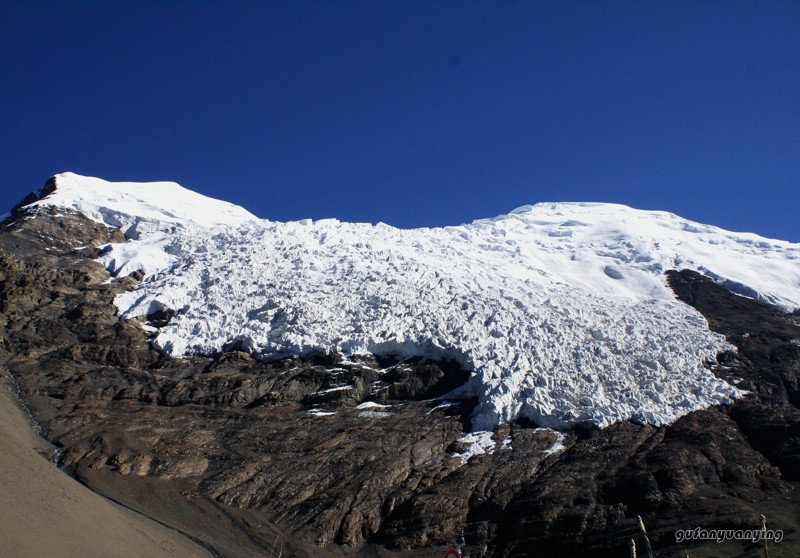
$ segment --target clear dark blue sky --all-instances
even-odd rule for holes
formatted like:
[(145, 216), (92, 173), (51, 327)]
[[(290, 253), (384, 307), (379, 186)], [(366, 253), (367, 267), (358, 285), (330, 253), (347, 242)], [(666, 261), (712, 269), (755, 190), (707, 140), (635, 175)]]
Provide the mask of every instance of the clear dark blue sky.
[(13, 2), (0, 1), (0, 205), (4, 211), (54, 173), (70, 170), (111, 180), (174, 180), (192, 189), (245, 206), (260, 216), (276, 220), (331, 217), (412, 227), (462, 223), (540, 201), (611, 201), (648, 209), (664, 209), (706, 223), (800, 242), (800, 2), (573, 2), (299, 1), (273, 2)]

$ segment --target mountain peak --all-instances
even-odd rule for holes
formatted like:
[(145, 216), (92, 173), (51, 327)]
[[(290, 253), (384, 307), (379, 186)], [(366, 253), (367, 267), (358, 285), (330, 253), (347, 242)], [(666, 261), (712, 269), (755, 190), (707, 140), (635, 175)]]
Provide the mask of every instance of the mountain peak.
[(729, 402), (743, 393), (707, 370), (719, 352), (732, 349), (697, 311), (675, 299), (664, 274), (671, 269), (693, 269), (741, 294), (792, 309), (800, 307), (800, 245), (695, 223), (672, 214), (601, 203), (544, 203), (521, 207), (503, 216), (454, 227), (405, 230), (383, 225), (353, 224), (330, 220), (281, 223), (259, 220), (242, 208), (197, 194), (173, 183), (114, 183), (67, 173), (55, 176), (55, 190), (34, 204), (72, 209), (126, 233), (128, 242), (110, 245), (99, 259), (114, 276), (141, 270), (147, 279), (115, 299), (121, 317), (129, 319), (169, 310), (171, 321), (152, 328), (154, 347), (173, 356), (216, 353), (233, 347), (263, 358), (320, 352), (454, 358), (473, 374), (453, 396), (478, 398), (472, 427), (481, 430), (522, 416), (542, 426), (564, 428), (581, 422), (602, 426), (629, 419), (660, 425), (696, 409)]
[(40, 198), (29, 205), (59, 207), (74, 210), (98, 222), (121, 229), (132, 237), (130, 229), (140, 222), (159, 223), (166, 225), (211, 227), (218, 226), (235, 226), (258, 218), (246, 210), (233, 204), (207, 197), (185, 188), (174, 182), (110, 182), (98, 178), (83, 176), (70, 172), (65, 172), (52, 177), (45, 188), (40, 191)]

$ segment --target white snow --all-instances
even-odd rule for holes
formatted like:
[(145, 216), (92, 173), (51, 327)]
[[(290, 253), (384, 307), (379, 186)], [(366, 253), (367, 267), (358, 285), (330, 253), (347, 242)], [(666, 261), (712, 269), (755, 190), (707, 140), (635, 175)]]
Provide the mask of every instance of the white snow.
[(149, 230), (164, 230), (166, 224), (184, 228), (189, 222), (208, 227), (218, 225), (237, 225), (250, 220), (258, 220), (255, 216), (239, 206), (207, 197), (187, 189), (173, 182), (136, 183), (132, 182), (109, 182), (96, 178), (77, 175), (73, 173), (64, 173), (56, 176), (56, 190), (45, 198), (36, 202), (31, 206), (50, 206), (73, 209), (96, 221), (120, 228), (125, 232), (145, 224), (157, 224), (157, 227), (145, 226)]
[(376, 402), (370, 401), (366, 401), (356, 406), (355, 409), (361, 410), (364, 409), (383, 409), (391, 407), (390, 405), (386, 405), (380, 404)]
[(308, 413), (315, 416), (331, 416), (336, 415), (336, 412), (323, 411), (317, 408), (309, 409)]
[(147, 246), (117, 245), (114, 257), (105, 263), (118, 272), (125, 269), (126, 273), (141, 269), (148, 273), (155, 273), (168, 267), (175, 261), (175, 251), (180, 248), (174, 244), (176, 231), (187, 232), (196, 227), (211, 228), (218, 226), (237, 225), (249, 221), (256, 221), (258, 218), (239, 206), (207, 197), (187, 189), (173, 182), (134, 183), (128, 182), (109, 182), (96, 178), (77, 175), (73, 173), (64, 173), (56, 176), (56, 190), (45, 198), (30, 206), (67, 208), (79, 212), (93, 220), (120, 229), (129, 239), (147, 238)]
[(465, 465), (472, 457), (479, 455), (493, 453), (496, 445), (492, 437), (492, 431), (481, 431), (468, 434), (459, 439), (458, 441), (468, 446), (464, 452), (452, 454), (452, 457), (460, 458), (461, 465)]
[(552, 445), (543, 451), (543, 456), (549, 456), (560, 452), (566, 449), (564, 442), (566, 438), (564, 434), (560, 432), (545, 428), (538, 428), (533, 431), (535, 432), (542, 431), (551, 433), (556, 437)]
[(135, 318), (160, 308), (172, 308), (177, 314), (154, 338), (155, 347), (175, 356), (237, 348), (265, 356), (310, 354), (315, 351), (337, 351), (347, 356), (365, 353), (455, 358), (473, 372), (467, 384), (447, 397), (478, 397), (473, 429), (490, 430), (499, 422), (526, 416), (542, 427), (563, 428), (582, 421), (602, 426), (629, 419), (661, 426), (693, 410), (731, 401), (742, 392), (707, 371), (703, 364), (728, 346), (697, 311), (677, 301), (665, 282), (664, 270), (687, 268), (698, 270), (736, 291), (792, 310), (800, 306), (800, 245), (698, 224), (664, 212), (635, 210), (622, 205), (589, 203), (546, 203), (522, 207), (509, 214), (464, 225), (433, 229), (400, 230), (387, 225), (341, 223), (333, 219), (282, 223), (259, 220), (240, 207), (203, 197), (171, 183), (117, 184), (67, 174), (56, 176), (57, 190), (38, 204), (76, 209), (98, 221), (123, 228), (131, 240), (110, 246), (101, 260), (111, 272), (126, 274), (140, 268), (147, 274), (135, 290), (119, 295), (115, 301), (123, 318)]
[(354, 388), (354, 386), (351, 386), (348, 385), (344, 386), (339, 386), (323, 390), (316, 392), (318, 394), (323, 394), (335, 392), (340, 391), (350, 390)]
[(454, 401), (447, 401), (445, 400), (429, 410), (426, 414), (429, 415), (435, 411), (448, 408), (459, 405), (461, 403)]

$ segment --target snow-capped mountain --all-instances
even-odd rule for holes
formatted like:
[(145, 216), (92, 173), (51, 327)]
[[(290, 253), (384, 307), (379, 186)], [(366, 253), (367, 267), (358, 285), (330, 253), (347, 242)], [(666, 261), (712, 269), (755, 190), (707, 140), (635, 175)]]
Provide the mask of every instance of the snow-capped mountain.
[(202, 196), (172, 183), (111, 183), (67, 173), (55, 177), (56, 190), (33, 205), (75, 210), (96, 221), (122, 229), (129, 241), (107, 246), (100, 259), (113, 275), (145, 272), (135, 289), (116, 298), (121, 317), (129, 319), (168, 309), (175, 313), (169, 323), (153, 331), (155, 347), (174, 356), (238, 348), (266, 358), (324, 352), (414, 355), (455, 358), (472, 372), (469, 382), (449, 397), (478, 397), (472, 429), (486, 431), (500, 422), (526, 416), (541, 426), (561, 428), (585, 421), (601, 426), (628, 419), (662, 425), (694, 410), (730, 401), (743, 393), (707, 370), (719, 351), (731, 348), (694, 309), (676, 300), (665, 279), (665, 270), (693, 268), (738, 293), (794, 310), (800, 306), (800, 245), (698, 224), (667, 213), (596, 203), (547, 203), (522, 207), (502, 216), (446, 228), (403, 230), (380, 224), (353, 224), (330, 220), (281, 223), (261, 220), (239, 207)]

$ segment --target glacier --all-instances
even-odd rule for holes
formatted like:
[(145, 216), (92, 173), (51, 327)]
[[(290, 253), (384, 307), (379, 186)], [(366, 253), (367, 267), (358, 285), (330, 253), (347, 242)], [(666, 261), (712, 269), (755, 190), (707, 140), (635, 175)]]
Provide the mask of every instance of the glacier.
[(99, 259), (114, 277), (142, 271), (144, 275), (133, 290), (118, 295), (115, 302), (122, 319), (142, 318), (159, 309), (175, 313), (167, 326), (149, 329), (156, 349), (177, 357), (236, 349), (264, 358), (323, 353), (395, 355), (455, 359), (471, 373), (468, 382), (446, 398), (478, 398), (472, 422), (473, 431), (488, 431), (499, 423), (525, 417), (541, 427), (565, 429), (581, 423), (603, 427), (625, 419), (662, 426), (691, 411), (729, 402), (745, 393), (708, 370), (720, 351), (735, 349), (710, 329), (702, 314), (675, 299), (663, 272), (672, 269), (694, 269), (735, 291), (793, 311), (800, 307), (800, 245), (747, 233), (734, 233), (659, 211), (644, 211), (609, 203), (543, 203), (521, 207), (503, 216), (442, 228), (398, 229), (385, 224), (346, 223), (333, 219), (278, 222), (260, 219), (238, 206), (203, 196), (173, 183), (113, 183), (65, 172), (55, 177), (56, 190), (32, 205), (76, 212), (124, 232), (128, 241), (105, 246)]

